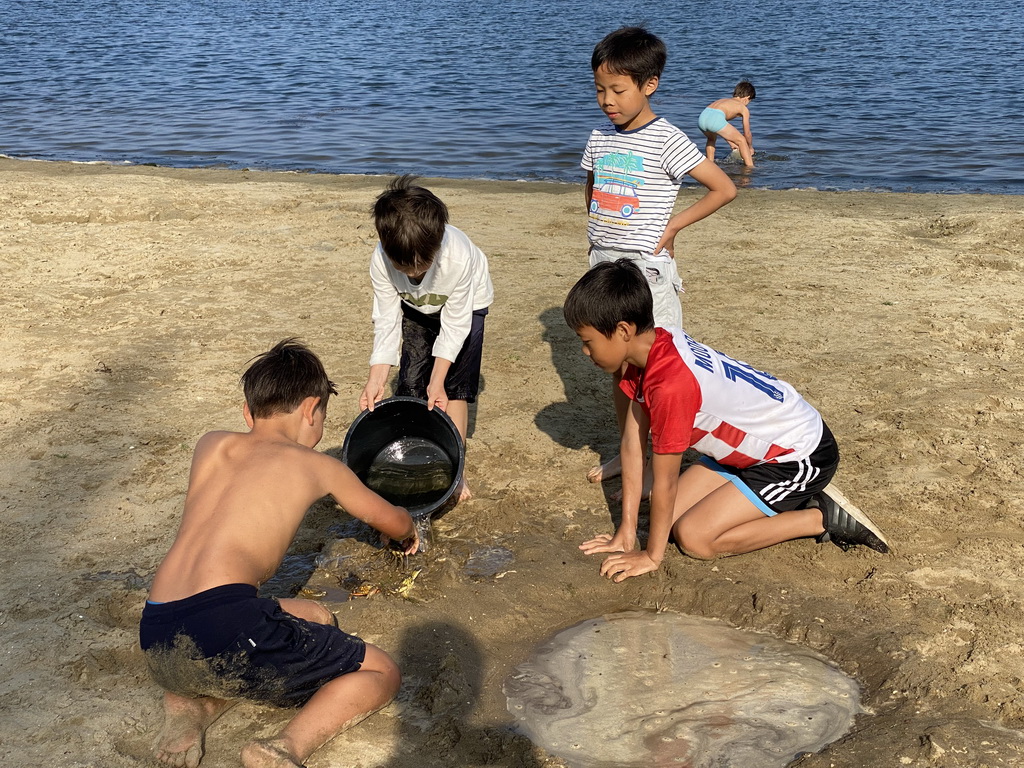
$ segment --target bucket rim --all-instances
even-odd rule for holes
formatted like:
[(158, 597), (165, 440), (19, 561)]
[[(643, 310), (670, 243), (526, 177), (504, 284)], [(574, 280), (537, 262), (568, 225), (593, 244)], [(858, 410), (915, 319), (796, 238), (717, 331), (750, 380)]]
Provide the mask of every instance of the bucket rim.
[[(456, 493), (461, 487), (464, 470), (466, 450), (465, 442), (454, 422), (444, 410), (434, 407), (430, 412), (436, 413), (455, 437), (458, 445), (457, 465), (452, 482), (446, 493), (431, 504), (421, 509), (406, 509), (414, 519), (428, 518), (441, 511), (446, 511)], [(427, 407), (427, 401), (421, 398), (406, 396), (394, 396), (375, 402), (374, 411), (365, 408), (349, 425), (342, 447), (341, 461), (348, 466), (349, 449), (353, 435), (361, 422), (370, 417), (380, 408), (391, 404), (408, 403)]]

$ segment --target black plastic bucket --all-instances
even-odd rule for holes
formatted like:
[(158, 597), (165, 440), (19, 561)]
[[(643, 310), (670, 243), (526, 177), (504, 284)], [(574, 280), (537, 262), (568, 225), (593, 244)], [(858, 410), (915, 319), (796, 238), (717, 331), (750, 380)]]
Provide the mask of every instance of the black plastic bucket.
[(342, 447), (342, 460), (366, 485), (393, 504), (405, 507), (414, 518), (421, 519), (443, 513), (456, 504), (464, 468), (465, 447), (457, 428), (447, 414), (437, 408), (428, 411), (424, 400), (408, 397), (394, 397), (377, 402), (373, 411), (365, 410), (350, 425)]

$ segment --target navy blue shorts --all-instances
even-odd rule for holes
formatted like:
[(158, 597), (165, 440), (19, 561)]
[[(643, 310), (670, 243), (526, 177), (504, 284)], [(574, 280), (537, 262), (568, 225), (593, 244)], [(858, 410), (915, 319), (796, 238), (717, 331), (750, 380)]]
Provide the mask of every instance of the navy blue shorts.
[[(433, 346), (440, 332), (440, 314), (424, 314), (402, 302), (402, 345), (399, 374), (394, 395), (425, 399), (434, 363)], [(473, 312), (471, 330), (463, 346), (445, 377), (445, 392), (450, 400), (463, 400), (473, 404), (478, 396), (484, 329), (484, 320), (488, 310), (484, 308)]]
[(230, 699), (243, 698), (284, 707), (296, 707), (305, 704), (322, 686), (341, 675), (358, 670), (365, 656), (365, 642), (334, 627), (304, 620), (286, 613), (275, 600), (257, 597), (257, 588), (243, 583), (217, 587), (178, 601), (145, 604), (140, 625), (140, 644), (154, 679), (167, 691), (190, 697), (207, 696)]

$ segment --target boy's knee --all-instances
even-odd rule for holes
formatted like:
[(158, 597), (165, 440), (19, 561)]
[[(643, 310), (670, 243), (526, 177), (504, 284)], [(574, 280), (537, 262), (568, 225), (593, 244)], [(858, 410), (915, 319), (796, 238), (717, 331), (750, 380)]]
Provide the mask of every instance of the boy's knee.
[(692, 535), (692, 534), (684, 529), (680, 530), (678, 527), (674, 532), (676, 544), (682, 553), (692, 558), (700, 560), (713, 560), (719, 555), (705, 538)]
[(318, 602), (315, 603), (317, 613), (319, 618), (315, 620), (319, 623), (327, 625), (331, 625), (337, 628), (340, 626), (337, 618), (332, 611), (323, 604)]
[(323, 603), (313, 600), (298, 598), (286, 598), (280, 600), (279, 603), (282, 609), (293, 616), (315, 623), (329, 625), (338, 626), (337, 618)]
[(360, 670), (376, 672), (382, 676), (382, 688), (389, 692), (392, 697), (397, 693), (401, 683), (401, 675), (399, 667), (392, 657), (377, 646), (367, 643), (365, 656)]
[(682, 553), (694, 559), (708, 561), (716, 559), (718, 555), (709, 548), (689, 547), (680, 544), (680, 549)]

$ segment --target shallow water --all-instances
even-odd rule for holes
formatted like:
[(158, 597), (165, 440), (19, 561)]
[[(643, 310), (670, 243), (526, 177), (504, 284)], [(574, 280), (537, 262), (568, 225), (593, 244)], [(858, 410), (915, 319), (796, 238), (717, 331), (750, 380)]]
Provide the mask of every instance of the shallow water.
[(509, 566), (515, 561), (515, 554), (507, 548), (499, 546), (488, 546), (479, 548), (471, 553), (464, 567), (464, 573), (472, 578), (481, 579), (495, 577), (507, 571)]
[(294, 597), (318, 567), (318, 553), (300, 552), (286, 555), (274, 575), (261, 585), (259, 592), (262, 597), (282, 598), (287, 597)]
[(367, 486), (395, 505), (406, 507), (417, 507), (431, 504), (442, 498), (452, 485), (454, 477), (453, 463), (445, 451), (433, 441), (424, 438), (404, 437), (389, 443), (376, 455), (367, 470), (364, 482)]
[(672, 613), (625, 612), (592, 619), (565, 630), (537, 648), (529, 660), (518, 666), (504, 686), (509, 709), (528, 738), (575, 768), (645, 768), (652, 765), (678, 765), (693, 768), (783, 768), (803, 752), (817, 752), (849, 731), (860, 708), (858, 685), (821, 656), (805, 648), (764, 635), (737, 630), (719, 622)]
[(0, 47), (0, 100), (4, 115), (0, 152), (15, 157), (330, 172), (581, 181), (580, 156), (589, 131), (604, 119), (595, 102), (589, 60), (594, 43), (622, 24), (644, 22), (669, 45), (669, 61), (653, 103), (654, 109), (699, 141), (696, 119), (705, 104), (728, 94), (740, 78), (751, 78), (759, 92), (752, 106), (757, 166), (749, 175), (735, 163), (724, 164), (739, 182), (755, 187), (1024, 193), (1024, 152), (1013, 128), (1024, 119), (1024, 99), (1012, 75), (1024, 71), (1024, 19), (1018, 0), (939, 0), (727, 1), (711, 5), (684, 0), (669, 7), (659, 0), (636, 0), (627, 7), (576, 0), (481, 3), (465, 0), (352, 2), (348, 0), (311, 0), (300, 4), (245, 0), (192, 3), (163, 0), (6, 0)]

